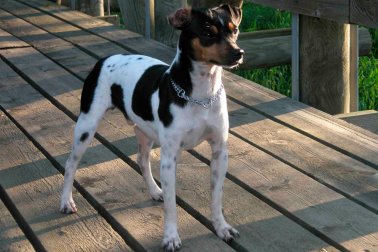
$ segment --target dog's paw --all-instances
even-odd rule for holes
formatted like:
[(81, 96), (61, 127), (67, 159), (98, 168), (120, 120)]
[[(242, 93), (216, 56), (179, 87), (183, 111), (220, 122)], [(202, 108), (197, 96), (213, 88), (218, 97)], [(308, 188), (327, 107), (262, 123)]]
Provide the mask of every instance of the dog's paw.
[(219, 237), (223, 240), (228, 243), (232, 242), (232, 241), (240, 236), (239, 232), (234, 228), (228, 224), (226, 222), (226, 224), (217, 228), (216, 227), (216, 232), (218, 236)]
[(177, 231), (173, 233), (175, 234), (164, 235), (163, 242), (162, 241), (163, 250), (166, 251), (176, 251), (180, 249), (182, 244), (179, 236), (177, 232)]
[(60, 208), (60, 212), (66, 214), (76, 213), (77, 212), (77, 208), (72, 198), (68, 200), (62, 199), (61, 202)]
[(150, 192), (150, 196), (151, 196), (153, 200), (157, 201), (162, 202), (164, 201), (163, 197), (163, 193), (161, 189), (159, 188), (155, 189), (157, 190), (151, 191)]

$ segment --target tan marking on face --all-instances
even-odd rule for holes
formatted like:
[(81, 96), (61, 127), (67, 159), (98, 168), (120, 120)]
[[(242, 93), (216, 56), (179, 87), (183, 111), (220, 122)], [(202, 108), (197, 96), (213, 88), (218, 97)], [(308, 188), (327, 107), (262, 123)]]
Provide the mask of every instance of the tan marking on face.
[(197, 61), (212, 62), (222, 62), (222, 58), (224, 54), (225, 56), (226, 49), (225, 47), (219, 44), (214, 44), (210, 46), (206, 47), (202, 46), (200, 42), (199, 38), (196, 38), (192, 40), (192, 45), (194, 52), (194, 56)]
[(210, 30), (213, 32), (211, 33), (218, 34), (218, 32), (219, 32), (217, 27), (213, 25), (213, 26), (210, 27)]
[(233, 32), (236, 26), (231, 22), (229, 22), (228, 25), (228, 29), (232, 32)]

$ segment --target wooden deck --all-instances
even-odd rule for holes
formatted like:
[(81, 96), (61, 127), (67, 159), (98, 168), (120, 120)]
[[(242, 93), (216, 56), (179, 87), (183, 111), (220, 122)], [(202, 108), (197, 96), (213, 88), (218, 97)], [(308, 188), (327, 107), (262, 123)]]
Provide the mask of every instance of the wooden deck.
[[(99, 58), (117, 53), (142, 53), (170, 62), (174, 56), (174, 50), (156, 42), (147, 40), (134, 33), (116, 28), (105, 22), (48, 2), (33, 0), (0, 0), (0, 251), (159, 251), (163, 232), (163, 206), (150, 199), (136, 163), (136, 141), (131, 127), (127, 126), (122, 113), (113, 110), (107, 113), (90, 148), (85, 155), (76, 176), (74, 197), (80, 212), (72, 215), (61, 215), (58, 210), (65, 161), (69, 153), (75, 120), (79, 112), (79, 99), (84, 78)], [(378, 135), (369, 132), (278, 94), (230, 73), (225, 72), (224, 83), (229, 98), (230, 130), (229, 148), (230, 156), (228, 172), (224, 187), (224, 213), (229, 222), (239, 230), (242, 237), (228, 245), (214, 235), (210, 224), (209, 147), (204, 143), (193, 150), (183, 153), (177, 169), (177, 205), (179, 217), (179, 230), (183, 243), (183, 251), (378, 251)], [(159, 148), (154, 148), (152, 162), (154, 176), (159, 182)]]

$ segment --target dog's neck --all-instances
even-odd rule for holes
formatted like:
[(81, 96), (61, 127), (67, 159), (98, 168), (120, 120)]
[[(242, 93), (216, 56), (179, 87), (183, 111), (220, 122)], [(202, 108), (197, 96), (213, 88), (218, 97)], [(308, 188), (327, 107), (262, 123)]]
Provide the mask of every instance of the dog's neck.
[(177, 51), (176, 56), (172, 63), (169, 71), (173, 81), (185, 90), (188, 95), (189, 93), (191, 97), (195, 99), (205, 99), (215, 94), (221, 86), (222, 67), (212, 64), (193, 60), (189, 55), (181, 51), (178, 47)]

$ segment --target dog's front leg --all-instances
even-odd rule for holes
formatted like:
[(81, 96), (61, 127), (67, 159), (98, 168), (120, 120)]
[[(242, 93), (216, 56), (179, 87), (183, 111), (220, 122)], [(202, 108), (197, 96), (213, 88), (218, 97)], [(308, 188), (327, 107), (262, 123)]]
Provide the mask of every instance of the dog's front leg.
[(175, 192), (176, 172), (176, 156), (180, 147), (175, 145), (171, 140), (166, 143), (162, 143), (161, 154), (160, 172), (161, 182), (163, 192), (164, 206), (164, 231), (163, 246), (164, 250), (171, 251), (178, 250), (181, 246), (181, 241), (178, 233), (177, 226), (176, 194)]
[(229, 242), (239, 236), (238, 231), (228, 224), (225, 220), (222, 211), (222, 204), (223, 186), (225, 177), (227, 172), (228, 162), (228, 156), (227, 143), (223, 141), (213, 142), (211, 144), (212, 151), (211, 170), (211, 178), (212, 200), (211, 210), (212, 212), (212, 219), (213, 225), (218, 236), (227, 242)]

